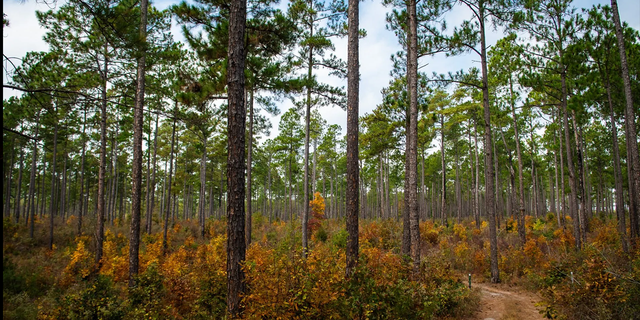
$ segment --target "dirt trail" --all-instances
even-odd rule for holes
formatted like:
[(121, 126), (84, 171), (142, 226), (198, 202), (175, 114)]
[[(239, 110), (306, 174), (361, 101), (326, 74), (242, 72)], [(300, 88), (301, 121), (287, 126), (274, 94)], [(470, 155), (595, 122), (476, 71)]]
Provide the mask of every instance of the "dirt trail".
[(535, 305), (541, 299), (534, 294), (503, 284), (477, 283), (472, 283), (472, 287), (480, 289), (481, 293), (481, 297), (479, 309), (471, 319), (486, 320), (505, 320), (510, 319), (533, 320), (540, 320), (544, 319)]

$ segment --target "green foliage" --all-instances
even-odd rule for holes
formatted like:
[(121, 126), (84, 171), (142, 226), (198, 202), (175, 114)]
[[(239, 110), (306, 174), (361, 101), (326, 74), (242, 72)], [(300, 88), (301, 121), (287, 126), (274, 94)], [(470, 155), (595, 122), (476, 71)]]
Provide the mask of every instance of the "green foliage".
[(348, 234), (346, 230), (347, 229), (340, 229), (339, 231), (332, 236), (331, 241), (332, 245), (337, 248), (343, 249), (346, 248)]
[(146, 270), (135, 278), (136, 285), (129, 288), (128, 297), (128, 301), (130, 310), (127, 315), (127, 318), (136, 319), (146, 319), (150, 318), (159, 319), (168, 317), (167, 311), (168, 307), (162, 303), (165, 296), (165, 288), (163, 283), (163, 279), (158, 270), (157, 264), (153, 263)]
[(316, 232), (315, 234), (315, 238), (319, 241), (323, 243), (325, 243), (326, 242), (328, 238), (328, 234), (326, 230), (324, 228), (320, 227)]
[(95, 279), (78, 284), (78, 292), (72, 292), (63, 297), (59, 308), (54, 316), (59, 319), (68, 319), (73, 320), (88, 319), (123, 319), (125, 315), (125, 310), (123, 300), (118, 295), (118, 291), (115, 287), (111, 278), (103, 275), (97, 275)]

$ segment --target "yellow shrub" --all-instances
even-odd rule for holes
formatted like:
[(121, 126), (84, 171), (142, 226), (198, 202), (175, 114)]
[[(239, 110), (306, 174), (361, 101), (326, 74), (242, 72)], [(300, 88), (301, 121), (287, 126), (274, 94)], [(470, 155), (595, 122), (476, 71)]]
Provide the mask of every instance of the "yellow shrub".
[(94, 264), (93, 260), (93, 256), (86, 248), (85, 244), (88, 239), (88, 236), (83, 236), (76, 239), (76, 250), (72, 253), (66, 253), (71, 255), (71, 259), (69, 263), (64, 269), (60, 284), (64, 286), (71, 284), (74, 280), (75, 275), (83, 278), (87, 277), (91, 273)]
[(467, 239), (466, 227), (464, 225), (456, 223), (453, 228), (454, 234), (462, 241), (466, 241)]

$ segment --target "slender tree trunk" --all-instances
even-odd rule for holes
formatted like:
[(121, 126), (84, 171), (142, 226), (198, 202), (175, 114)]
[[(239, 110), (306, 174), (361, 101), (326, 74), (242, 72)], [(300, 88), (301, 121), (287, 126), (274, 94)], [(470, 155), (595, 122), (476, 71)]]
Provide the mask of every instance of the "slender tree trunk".
[(478, 140), (477, 135), (478, 137), (477, 123), (475, 123), (474, 126), (475, 131), (474, 132), (475, 156), (475, 172), (474, 195), (474, 215), (476, 224), (476, 228), (480, 229), (480, 208), (479, 185), (479, 168), (480, 166), (479, 161), (478, 144)]
[(174, 108), (174, 115), (172, 128), (171, 143), (171, 147), (169, 163), (168, 181), (167, 182), (166, 193), (165, 210), (163, 232), (163, 253), (166, 254), (168, 250), (168, 241), (167, 237), (169, 221), (169, 217), (171, 212), (171, 190), (172, 184), (173, 166), (173, 162), (175, 146), (176, 117), (177, 111), (177, 107), (178, 103), (176, 100)]
[(22, 190), (22, 179), (24, 163), (24, 152), (22, 142), (20, 145), (20, 153), (19, 164), (18, 179), (16, 189), (16, 194), (15, 198), (16, 200), (14, 209), (15, 223), (19, 225), (20, 219), (20, 206)]
[(408, 210), (410, 218), (411, 246), (410, 250), (413, 261), (413, 273), (417, 276), (420, 272), (420, 247), (419, 220), (417, 202), (417, 131), (418, 109), (418, 67), (417, 63), (418, 49), (416, 2), (415, 0), (409, 0), (407, 9), (409, 22), (408, 31), (408, 44), (407, 79), (409, 95), (409, 112), (410, 120), (407, 135), (412, 137), (409, 139), (408, 168)]
[(497, 148), (497, 144), (494, 140), (493, 149), (494, 167), (495, 187), (495, 191), (494, 195), (495, 199), (494, 207), (497, 225), (497, 229), (500, 229), (501, 210), (500, 201), (501, 197), (500, 196), (500, 182), (499, 178), (498, 159), (496, 150)]
[(457, 216), (458, 223), (461, 223), (462, 219), (462, 192), (460, 180), (460, 175), (459, 152), (457, 146), (455, 150), (456, 164), (456, 176), (455, 180), (456, 190)]
[(247, 203), (246, 221), (245, 226), (246, 246), (247, 248), (251, 245), (252, 227), (252, 158), (253, 136), (254, 108), (254, 90), (252, 86), (249, 91), (249, 136), (247, 158)]
[(405, 114), (406, 122), (405, 153), (405, 167), (404, 184), (403, 203), (404, 205), (402, 209), (403, 226), (402, 243), (401, 254), (407, 258), (411, 256), (411, 233), (410, 222), (409, 199), (408, 195), (410, 186), (409, 184), (408, 173), (410, 169), (409, 164), (410, 142), (411, 138), (410, 131), (410, 124), (411, 120), (410, 115), (410, 108), (407, 104)]
[(160, 216), (163, 220), (166, 210), (167, 203), (166, 198), (166, 186), (168, 178), (167, 175), (168, 171), (167, 170), (167, 163), (165, 160), (164, 165), (163, 178), (162, 195), (160, 212)]
[(84, 114), (83, 126), (82, 137), (81, 165), (80, 186), (80, 197), (79, 195), (80, 200), (78, 216), (78, 221), (76, 233), (79, 237), (82, 233), (82, 227), (85, 205), (84, 207), (85, 191), (84, 187), (85, 179), (85, 163), (86, 143), (85, 139), (86, 131), (86, 117), (87, 111), (85, 107)]
[(616, 35), (621, 62), (621, 72), (623, 80), (626, 101), (625, 114), (625, 128), (628, 158), (628, 173), (630, 202), (631, 204), (629, 208), (630, 216), (630, 240), (633, 245), (638, 245), (636, 242), (640, 232), (640, 198), (640, 158), (637, 140), (638, 136), (636, 130), (634, 105), (633, 104), (633, 99), (624, 39), (616, 0), (611, 0), (612, 14), (616, 31)]
[(46, 192), (45, 188), (46, 182), (45, 184), (46, 176), (46, 151), (43, 151), (43, 157), (42, 161), (43, 165), (43, 170), (41, 178), (41, 187), (42, 185), (41, 192), (41, 196), (38, 198), (42, 198), (41, 206), (40, 211), (40, 218), (42, 219), (44, 214), (46, 203), (46, 195), (45, 197)]
[(58, 125), (56, 121), (54, 128), (54, 144), (52, 158), (52, 175), (51, 192), (50, 215), (49, 250), (53, 250), (53, 241), (54, 221), (54, 217), (56, 213), (55, 189), (56, 189), (55, 185), (56, 177), (56, 165), (57, 145)]
[[(137, 84), (135, 101), (134, 116), (133, 153), (132, 178), (132, 208), (129, 244), (129, 287), (135, 286), (135, 277), (138, 273), (139, 265), (140, 230), (142, 206), (142, 163), (143, 159), (142, 148), (143, 132), (144, 112), (145, 74), (147, 23), (148, 0), (140, 0), (140, 10), (141, 14), (139, 28), (139, 34), (141, 43), (137, 60)], [(147, 194), (148, 192), (148, 178), (147, 180)]]
[[(34, 237), (35, 214), (37, 207), (35, 200), (36, 182), (36, 173), (37, 167), (36, 165), (37, 159), (38, 141), (34, 139), (33, 144), (32, 159), (30, 175), (29, 190), (29, 211), (25, 213), (27, 217), (27, 221), (29, 225), (29, 235), (32, 240)], [(36, 123), (37, 123), (34, 137), (39, 137), (39, 132), (40, 126), (39, 122), (40, 118), (40, 113), (38, 112), (36, 119)]]
[[(567, 214), (567, 208), (565, 190), (565, 178), (564, 169), (563, 142), (563, 138), (559, 136), (559, 148), (558, 152), (560, 156), (560, 168), (561, 186), (559, 189), (559, 197), (561, 197), (562, 210), (562, 214), (563, 228), (564, 226), (565, 218)], [(558, 116), (559, 118), (559, 111)], [(562, 130), (561, 133), (562, 135)]]
[[(519, 237), (522, 245), (526, 244), (526, 235), (524, 222), (525, 222), (524, 188), (523, 169), (523, 163), (518, 128), (517, 119), (515, 111), (515, 103), (512, 99), (511, 104), (511, 108), (513, 120), (514, 130), (514, 139), (516, 143), (516, 150), (518, 161), (518, 174), (519, 188), (517, 225)], [(512, 84), (510, 80), (510, 89), (513, 97)]]
[(580, 142), (581, 140), (579, 136), (579, 129), (577, 126), (575, 110), (572, 110), (572, 121), (574, 129), (574, 137), (576, 146), (577, 154), (577, 163), (578, 167), (576, 179), (578, 191), (579, 199), (579, 205), (578, 210), (580, 225), (580, 232), (582, 239), (582, 243), (585, 244), (587, 243), (586, 236), (588, 229), (588, 222), (586, 218), (586, 194), (585, 189), (583, 157), (582, 147)]
[(11, 213), (10, 212), (11, 188), (12, 188), (12, 176), (14, 164), (15, 152), (15, 147), (16, 138), (12, 139), (11, 150), (11, 158), (8, 172), (6, 193), (4, 205), (4, 213), (5, 217), (10, 217)]
[(567, 156), (567, 162), (569, 173), (569, 183), (571, 188), (570, 203), (573, 218), (574, 236), (576, 242), (576, 246), (579, 250), (582, 248), (581, 239), (579, 217), (577, 213), (578, 206), (577, 199), (577, 185), (576, 176), (573, 164), (573, 157), (570, 143), (567, 104), (566, 97), (567, 99), (566, 76), (564, 70), (561, 75), (562, 87), (562, 102), (564, 131), (566, 156)]
[(614, 175), (615, 187), (615, 191), (616, 213), (618, 221), (618, 227), (624, 252), (628, 252), (628, 248), (626, 236), (626, 229), (625, 218), (624, 203), (623, 184), (619, 150), (617, 127), (614, 114), (610, 87), (608, 84), (606, 87), (610, 114), (611, 128), (611, 132), (613, 148)]
[(484, 143), (485, 161), (485, 205), (487, 216), (489, 220), (490, 246), (491, 283), (496, 283), (500, 282), (498, 266), (497, 245), (497, 238), (494, 205), (494, 189), (493, 180), (494, 170), (492, 165), (493, 161), (492, 156), (492, 140), (489, 95), (488, 75), (486, 53), (485, 28), (484, 8), (481, 1), (478, 9), (479, 14), (481, 45), (482, 84), (483, 96), (484, 119), (485, 139)]
[(561, 218), (565, 209), (560, 207), (561, 203), (560, 196), (559, 182), (558, 175), (558, 171), (557, 152), (554, 152), (554, 161), (555, 183), (555, 192), (556, 198), (555, 196), (556, 208), (556, 214), (557, 218), (558, 226), (563, 226), (562, 223), (562, 219)]
[[(64, 152), (64, 159), (62, 175), (61, 199), (60, 209), (61, 215), (63, 222), (66, 218), (67, 198), (67, 191), (66, 193), (67, 187), (67, 165), (68, 161), (67, 150), (66, 142), (65, 143)], [(65, 136), (65, 142), (66, 138)]]
[[(510, 175), (510, 192), (515, 194), (515, 173), (512, 156), (511, 151), (508, 146), (504, 137), (504, 134), (500, 130), (502, 140), (508, 155), (509, 167), (508, 167)], [(508, 205), (507, 203), (508, 210), (512, 215), (516, 215), (520, 213), (519, 209), (516, 214), (515, 205), (509, 200), (514, 198), (513, 195), (509, 195), (508, 198)], [(520, 223), (518, 219), (518, 226)]]
[[(308, 252), (308, 235), (309, 205), (309, 152), (310, 132), (311, 100), (311, 87), (306, 87), (307, 93), (305, 108), (305, 134), (304, 157), (304, 186), (304, 190), (303, 194), (304, 198), (302, 221), (302, 238), (303, 256), (306, 257)], [(308, 79), (312, 79), (312, 74), (314, 65), (313, 62), (313, 46), (310, 46), (308, 56), (308, 73), (307, 75)], [(310, 36), (314, 37), (313, 23), (310, 23)]]
[(206, 150), (207, 144), (207, 138), (203, 132), (204, 139), (203, 140), (203, 153), (201, 158), (200, 175), (200, 181), (199, 210), (199, 215), (200, 235), (204, 240), (205, 232), (205, 216), (206, 182), (206, 164), (207, 156), (206, 158), (207, 148)]
[(244, 42), (247, 5), (246, 0), (232, 1), (230, 8), (229, 32), (228, 69), (227, 77), (228, 91), (228, 143), (227, 174), (228, 194), (227, 217), (227, 278), (228, 282), (227, 309), (231, 318), (238, 316), (242, 312), (241, 297), (245, 290), (244, 273), (240, 266), (244, 263), (246, 250), (245, 233), (245, 213), (244, 209), (245, 195), (245, 129), (246, 113), (244, 97), (245, 83), (244, 71), (245, 63), (245, 53)]
[(446, 225), (446, 192), (447, 194), (446, 187), (446, 170), (445, 157), (444, 134), (444, 117), (442, 114), (440, 118), (441, 134), (441, 167), (442, 171), (441, 180), (441, 221), (442, 225)]
[[(118, 144), (116, 139), (114, 137), (114, 157), (113, 161), (114, 173), (113, 182), (112, 186), (113, 190), (111, 197), (112, 205), (111, 204), (110, 219), (111, 225), (115, 224), (117, 208), (116, 208), (118, 196), (119, 188), (119, 178), (118, 155)], [(116, 129), (116, 137), (117, 135), (118, 129)]]
[(157, 171), (157, 147), (158, 125), (158, 121), (159, 115), (156, 115), (155, 127), (154, 138), (154, 146), (152, 160), (153, 158), (153, 172), (151, 180), (150, 189), (150, 194), (151, 192), (149, 204), (147, 209), (146, 226), (146, 230), (148, 234), (151, 234), (153, 221), (152, 218), (154, 210), (155, 204), (156, 175)]
[(360, 184), (359, 175), (359, 149), (358, 145), (359, 133), (359, 42), (359, 0), (349, 0), (348, 15), (348, 68), (347, 125), (347, 174), (346, 207), (347, 215), (346, 226), (348, 234), (346, 254), (346, 275), (350, 276), (353, 272), (358, 260), (359, 254), (359, 240), (358, 236), (359, 224), (358, 214), (359, 208), (359, 188)]

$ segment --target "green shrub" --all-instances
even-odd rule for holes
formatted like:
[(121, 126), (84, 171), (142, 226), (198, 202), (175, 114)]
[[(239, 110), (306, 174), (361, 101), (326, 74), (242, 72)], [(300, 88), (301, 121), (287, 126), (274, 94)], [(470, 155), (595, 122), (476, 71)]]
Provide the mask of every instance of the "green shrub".
[(129, 319), (145, 319), (152, 318), (159, 319), (168, 317), (168, 307), (162, 303), (166, 291), (163, 282), (163, 277), (159, 274), (157, 265), (154, 263), (149, 266), (145, 272), (138, 275), (135, 280), (137, 285), (129, 288), (129, 312), (126, 317)]
[(53, 318), (78, 320), (83, 319), (123, 319), (125, 315), (123, 301), (119, 295), (110, 277), (101, 275), (97, 275), (95, 279), (81, 284), (82, 287), (78, 293), (68, 293), (63, 299), (57, 313)]
[(340, 229), (339, 231), (332, 236), (331, 241), (334, 247), (343, 249), (346, 248), (347, 241), (348, 235), (346, 229)]
[(325, 229), (321, 227), (321, 228), (317, 230), (315, 235), (317, 240), (323, 243), (325, 243), (326, 242), (328, 238), (328, 234), (326, 230)]

